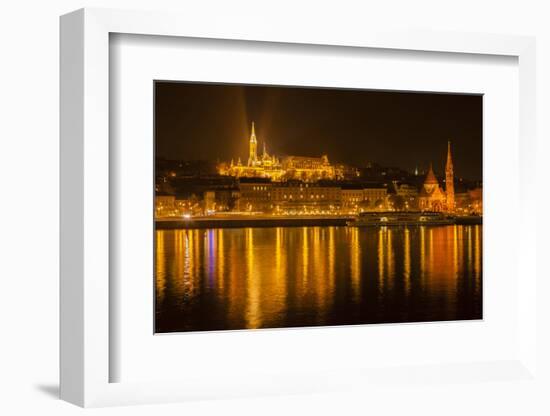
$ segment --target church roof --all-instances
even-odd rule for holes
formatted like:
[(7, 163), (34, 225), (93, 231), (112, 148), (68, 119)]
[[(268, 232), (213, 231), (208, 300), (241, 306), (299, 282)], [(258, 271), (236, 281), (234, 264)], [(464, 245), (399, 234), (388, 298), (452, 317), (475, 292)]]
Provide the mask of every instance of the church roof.
[(439, 200), (447, 198), (446, 197), (446, 193), (438, 186), (428, 189), (425, 188), (427, 187), (422, 187), (419, 193), (419, 197), (428, 198), (435, 200)]
[(433, 171), (432, 165), (430, 163), (430, 167), (425, 179), (424, 184), (439, 184), (439, 183)]

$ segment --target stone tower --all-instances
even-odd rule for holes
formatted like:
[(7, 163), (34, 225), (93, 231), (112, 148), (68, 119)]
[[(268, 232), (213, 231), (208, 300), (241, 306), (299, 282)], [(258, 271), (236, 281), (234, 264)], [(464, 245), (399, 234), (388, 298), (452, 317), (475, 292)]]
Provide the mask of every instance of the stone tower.
[(255, 129), (254, 122), (252, 122), (252, 127), (251, 134), (249, 142), (249, 157), (248, 164), (249, 166), (255, 164), (257, 160), (257, 141), (255, 133)]
[(446, 193), (447, 211), (454, 212), (455, 208), (454, 178), (454, 173), (451, 152), (451, 143), (452, 142), (448, 141), (448, 149), (446, 165), (445, 170), (446, 178), (445, 182), (446, 186)]

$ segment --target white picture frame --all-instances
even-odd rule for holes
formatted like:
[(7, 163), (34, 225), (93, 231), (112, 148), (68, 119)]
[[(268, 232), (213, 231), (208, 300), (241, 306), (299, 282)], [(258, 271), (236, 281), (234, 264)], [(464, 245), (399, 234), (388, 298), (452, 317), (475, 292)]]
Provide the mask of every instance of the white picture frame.
[(405, 375), (393, 369), (381, 369), (364, 374), (353, 374), (344, 369), (323, 380), (284, 374), (270, 380), (253, 380), (250, 384), (235, 382), (231, 374), (220, 375), (213, 389), (211, 380), (193, 380), (193, 384), (181, 382), (111, 383), (109, 373), (110, 362), (117, 359), (109, 348), (110, 329), (109, 310), (110, 305), (109, 212), (109, 35), (113, 33), (306, 44), (342, 47), (375, 48), (454, 53), (502, 55), (517, 57), (519, 64), (520, 187), (521, 203), (520, 233), (517, 248), (522, 280), (518, 292), (519, 353), (515, 359), (498, 364), (485, 362), (459, 366), (446, 364), (421, 370), (424, 379), (443, 372), (450, 379), (477, 382), (470, 378), (471, 368), (503, 370), (521, 380), (537, 376), (536, 348), (536, 293), (535, 244), (536, 216), (527, 213), (535, 194), (532, 179), (535, 166), (535, 40), (529, 37), (479, 34), (381, 31), (367, 28), (346, 32), (317, 28), (306, 31), (269, 25), (251, 27), (237, 33), (232, 23), (220, 19), (207, 28), (187, 15), (96, 9), (83, 9), (61, 17), (61, 332), (61, 398), (83, 407), (190, 400), (196, 398), (247, 396), (257, 394), (319, 392), (343, 388), (341, 379), (351, 377), (358, 386), (396, 379)]

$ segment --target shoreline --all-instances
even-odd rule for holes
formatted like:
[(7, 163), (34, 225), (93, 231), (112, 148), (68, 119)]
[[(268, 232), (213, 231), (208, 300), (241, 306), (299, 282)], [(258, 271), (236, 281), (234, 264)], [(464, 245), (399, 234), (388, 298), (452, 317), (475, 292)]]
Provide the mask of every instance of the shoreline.
[[(347, 222), (355, 218), (352, 216), (347, 217), (282, 217), (242, 218), (244, 217), (232, 218), (199, 218), (191, 219), (167, 218), (155, 219), (155, 230), (188, 229), (227, 228), (257, 228), (280, 227), (313, 227), (336, 226), (348, 226)], [(482, 217), (457, 217), (452, 224), (447, 224), (429, 223), (417, 221), (413, 222), (409, 221), (405, 223), (399, 224), (372, 223), (364, 226), (370, 227), (391, 226), (427, 226), (450, 225), (482, 225)]]
[(155, 220), (155, 226), (157, 230), (176, 229), (193, 229), (216, 228), (257, 228), (280, 227), (303, 227), (326, 226), (346, 226), (346, 222), (352, 218), (350, 217), (327, 218), (323, 217), (321, 218), (256, 218), (252, 219), (238, 218), (232, 219), (228, 218), (218, 219), (191, 219)]

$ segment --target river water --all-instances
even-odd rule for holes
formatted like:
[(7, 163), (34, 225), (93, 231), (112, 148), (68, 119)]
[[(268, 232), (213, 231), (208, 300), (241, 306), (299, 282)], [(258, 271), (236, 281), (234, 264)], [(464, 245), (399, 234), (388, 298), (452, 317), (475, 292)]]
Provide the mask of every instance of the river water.
[(453, 225), (424, 227), (301, 227), (174, 230), (156, 230), (155, 286), (156, 332), (172, 332), (383, 323), (482, 319), (482, 225), (468, 226)]

